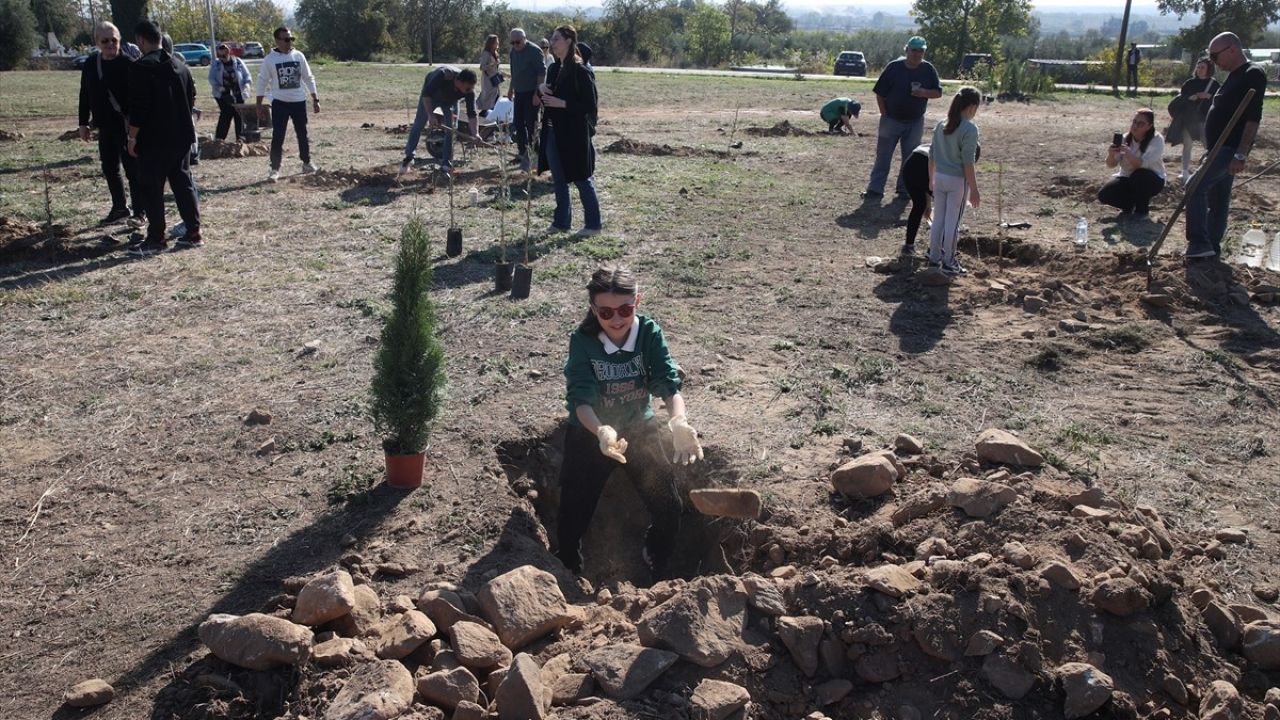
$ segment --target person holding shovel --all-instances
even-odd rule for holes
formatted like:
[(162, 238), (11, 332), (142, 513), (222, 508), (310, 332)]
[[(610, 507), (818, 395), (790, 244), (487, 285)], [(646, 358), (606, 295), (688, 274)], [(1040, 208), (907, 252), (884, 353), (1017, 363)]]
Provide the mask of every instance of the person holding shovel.
[(216, 59), (210, 66), (208, 77), (214, 99), (219, 108), (219, 115), (215, 131), (215, 140), (225, 141), (230, 127), (234, 122), (235, 136), (238, 143), (242, 138), (242, 120), (234, 105), (244, 103), (252, 82), (249, 71), (241, 59), (231, 54), (229, 46), (224, 43), (218, 45)]
[[(1267, 82), (1265, 72), (1245, 57), (1239, 37), (1230, 32), (1218, 34), (1209, 45), (1209, 60), (1230, 74), (1214, 96), (1205, 123), (1205, 143), (1210, 149), (1226, 134), (1220, 150), (1209, 164), (1201, 164), (1191, 182), (1198, 183), (1186, 199), (1186, 258), (1191, 261), (1220, 257), (1228, 220), (1231, 190), (1235, 176), (1244, 170), (1262, 117), (1263, 101)], [(1227, 126), (1250, 89), (1256, 91), (1239, 120), (1228, 135)]]
[[(413, 162), (420, 137), (425, 126), (435, 129), (444, 126), (447, 130), (444, 140), (440, 169), (447, 173), (452, 173), (452, 157), (453, 135), (456, 128), (455, 119), (459, 100), (465, 100), (470, 133), (473, 138), (479, 138), (478, 120), (474, 92), (478, 79), (475, 71), (447, 65), (436, 68), (427, 74), (421, 90), (416, 116), (407, 138), (403, 160), (399, 168), (401, 174), (408, 172)], [(438, 109), (442, 112), (439, 118), (434, 112)]]
[[(558, 519), (558, 556), (572, 572), (582, 573), (581, 540), (589, 526), (605, 484), (614, 469), (621, 465), (646, 505), (652, 522), (645, 532), (643, 554), (656, 579), (664, 576), (674, 548), (682, 507), (671, 464), (689, 464), (704, 458), (697, 434), (687, 420), (679, 373), (660, 327), (651, 318), (635, 313), (640, 298), (636, 276), (624, 266), (607, 264), (597, 268), (586, 287), (589, 300), (587, 315), (571, 336), (566, 366), (568, 426), (564, 441), (564, 457), (560, 473), (561, 497)], [(667, 409), (673, 449), (669, 454), (664, 448), (650, 399), (661, 396)]]

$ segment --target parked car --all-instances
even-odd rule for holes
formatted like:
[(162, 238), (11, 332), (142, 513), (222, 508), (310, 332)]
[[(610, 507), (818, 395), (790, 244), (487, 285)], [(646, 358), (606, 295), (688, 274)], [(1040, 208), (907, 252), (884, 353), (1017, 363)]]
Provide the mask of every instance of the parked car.
[(854, 51), (841, 51), (836, 60), (833, 73), (836, 75), (853, 76), (866, 76), (867, 72), (867, 68), (864, 56), (862, 52)]
[(244, 46), (242, 43), (233, 41), (225, 41), (221, 44), (227, 45), (232, 56), (239, 57), (244, 57)]
[(994, 66), (994, 60), (991, 54), (985, 53), (966, 53), (962, 58), (960, 68), (960, 73), (966, 75), (971, 75), (976, 72), (980, 64), (984, 65), (990, 68)]
[(207, 46), (199, 43), (183, 43), (174, 46), (174, 53), (182, 56), (188, 65), (193, 65), (208, 66), (211, 62), (212, 58), (212, 54)]
[(261, 43), (251, 41), (243, 43), (243, 53), (242, 57), (247, 58), (265, 58), (265, 52)]
[(95, 49), (86, 54), (79, 55), (73, 59), (72, 65), (74, 69), (82, 69), (85, 64), (99, 51)]

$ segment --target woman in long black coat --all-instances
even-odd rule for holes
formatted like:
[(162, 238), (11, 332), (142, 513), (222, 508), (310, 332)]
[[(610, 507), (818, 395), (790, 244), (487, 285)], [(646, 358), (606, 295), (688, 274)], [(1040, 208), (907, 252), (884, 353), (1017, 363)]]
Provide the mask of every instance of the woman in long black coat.
[(546, 81), (539, 89), (544, 110), (542, 147), (554, 184), (556, 204), (550, 232), (565, 232), (571, 228), (569, 182), (577, 186), (584, 213), (584, 226), (579, 235), (593, 235), (599, 233), (602, 227), (598, 197), (593, 182), (596, 155), (593, 143), (598, 106), (594, 75), (584, 64), (577, 45), (577, 34), (573, 26), (558, 27), (550, 39), (552, 52), (558, 60), (548, 71)]

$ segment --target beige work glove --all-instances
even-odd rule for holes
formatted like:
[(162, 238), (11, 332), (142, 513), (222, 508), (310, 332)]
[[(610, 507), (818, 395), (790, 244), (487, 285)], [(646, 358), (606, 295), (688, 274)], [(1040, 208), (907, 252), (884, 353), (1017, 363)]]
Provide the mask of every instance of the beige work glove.
[(687, 465), (703, 459), (703, 450), (698, 440), (696, 431), (689, 424), (685, 416), (681, 415), (671, 418), (668, 424), (673, 439), (674, 455), (672, 462), (676, 464)]
[(607, 425), (600, 425), (596, 433), (602, 454), (622, 464), (627, 462), (625, 455), (628, 445), (627, 439), (619, 439), (615, 429)]

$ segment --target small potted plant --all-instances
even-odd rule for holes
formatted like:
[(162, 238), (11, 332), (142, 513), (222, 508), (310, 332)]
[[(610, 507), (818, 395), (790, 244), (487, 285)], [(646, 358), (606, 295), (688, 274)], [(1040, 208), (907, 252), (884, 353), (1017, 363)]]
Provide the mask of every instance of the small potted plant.
[(430, 246), (425, 225), (415, 217), (404, 227), (395, 267), (392, 294), (393, 308), (383, 327), (371, 388), (371, 414), (376, 430), (383, 437), (388, 485), (400, 488), (415, 488), (421, 485), (430, 430), (443, 402), (445, 380), (443, 350), (436, 337), (434, 309), (429, 296), (432, 277)]
[(529, 244), (531, 227), (532, 187), (532, 173), (527, 173), (525, 181), (526, 209), (525, 218), (525, 232), (523, 246), (523, 262), (515, 268), (513, 281), (510, 295), (511, 299), (523, 299), (528, 298), (531, 290), (532, 272), (529, 257)]
[(448, 185), (450, 220), (450, 225), (447, 232), (446, 249), (446, 255), (452, 258), (461, 255), (463, 247), (463, 236), (461, 228), (455, 223), (455, 196), (454, 177), (451, 172), (448, 176)]

